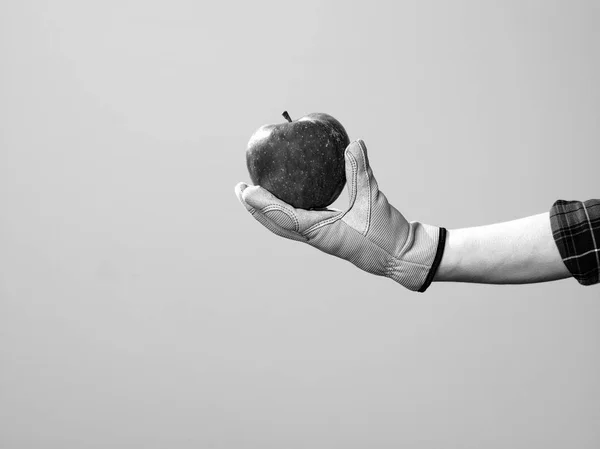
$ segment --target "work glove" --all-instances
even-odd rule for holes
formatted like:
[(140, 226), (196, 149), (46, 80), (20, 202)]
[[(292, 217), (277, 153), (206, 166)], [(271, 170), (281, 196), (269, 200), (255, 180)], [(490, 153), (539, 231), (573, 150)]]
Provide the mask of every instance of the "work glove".
[(234, 188), (238, 198), (255, 219), (275, 234), (290, 239), (306, 243), (326, 253), (347, 260), (366, 272), (392, 279), (412, 291), (424, 292), (432, 281), (442, 256), (446, 234), (446, 229), (417, 222), (408, 222), (402, 214), (388, 202), (387, 198), (379, 189), (368, 160), (366, 144), (361, 140), (351, 142), (345, 151), (345, 167), (350, 206), (344, 211), (333, 209), (309, 210), (297, 209), (279, 199), (262, 187), (240, 183)]

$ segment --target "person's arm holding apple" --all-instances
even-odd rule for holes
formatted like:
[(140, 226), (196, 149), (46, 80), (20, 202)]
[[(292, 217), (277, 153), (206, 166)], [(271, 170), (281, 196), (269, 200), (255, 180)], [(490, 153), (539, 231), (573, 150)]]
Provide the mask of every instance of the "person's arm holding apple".
[[(260, 154), (264, 161), (249, 167), (252, 177), (257, 178), (256, 170), (266, 167), (263, 178), (269, 187), (278, 189), (284, 194), (277, 197), (263, 186), (240, 183), (235, 188), (237, 197), (255, 219), (277, 235), (309, 244), (324, 252), (346, 260), (367, 272), (392, 279), (412, 291), (424, 292), (432, 282), (464, 282), (494, 284), (521, 284), (551, 281), (573, 276), (584, 286), (599, 283), (600, 265), (600, 199), (583, 202), (558, 200), (548, 212), (508, 222), (448, 231), (444, 228), (406, 220), (379, 189), (368, 160), (367, 149), (363, 141), (357, 139), (342, 150), (350, 204), (345, 211), (325, 208), (320, 204), (310, 211), (302, 205), (296, 207), (279, 199), (287, 194), (291, 202), (305, 199), (294, 191), (296, 185), (304, 180), (303, 192), (318, 192), (319, 188), (309, 176), (318, 176), (318, 171), (301, 170), (305, 177), (290, 183), (291, 175), (274, 177), (268, 164), (283, 156), (272, 153), (281, 147), (271, 142), (261, 149), (249, 148), (255, 154)], [(330, 204), (339, 194), (340, 183), (330, 183), (326, 204)], [(275, 139), (290, 141), (289, 129)], [(265, 138), (265, 128), (261, 127), (260, 138)], [(342, 126), (336, 120), (333, 127)], [(270, 133), (266, 139), (274, 139)]]

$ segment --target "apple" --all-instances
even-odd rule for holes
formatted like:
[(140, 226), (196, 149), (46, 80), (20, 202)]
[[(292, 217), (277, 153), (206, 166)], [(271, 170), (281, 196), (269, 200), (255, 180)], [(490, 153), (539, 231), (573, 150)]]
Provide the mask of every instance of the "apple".
[(262, 126), (253, 134), (248, 143), (246, 154), (247, 167), (253, 184), (262, 186), (280, 199), (296, 208), (309, 209), (319, 209), (327, 207), (335, 201), (342, 191), (345, 183), (345, 149), (350, 143), (348, 135), (340, 122), (330, 115), (323, 113), (312, 113), (293, 121), (286, 110), (282, 115), (286, 118), (287, 122)]

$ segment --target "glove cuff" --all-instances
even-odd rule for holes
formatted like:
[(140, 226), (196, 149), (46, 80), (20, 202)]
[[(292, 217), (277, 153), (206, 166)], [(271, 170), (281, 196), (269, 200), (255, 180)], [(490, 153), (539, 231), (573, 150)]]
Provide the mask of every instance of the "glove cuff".
[(425, 292), (432, 282), (434, 278), (443, 256), (447, 234), (446, 228), (440, 226), (439, 231), (438, 242), (436, 254), (431, 267), (427, 276), (423, 284), (417, 292)]
[(424, 224), (417, 222), (409, 222), (410, 228), (408, 239), (405, 246), (395, 260), (387, 276), (412, 291), (423, 292), (427, 289), (432, 282), (441, 261), (445, 245), (447, 231), (445, 228)]

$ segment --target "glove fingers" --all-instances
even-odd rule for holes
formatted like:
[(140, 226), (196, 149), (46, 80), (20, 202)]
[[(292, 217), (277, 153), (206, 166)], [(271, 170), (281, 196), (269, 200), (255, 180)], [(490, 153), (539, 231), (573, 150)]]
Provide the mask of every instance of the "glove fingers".
[(263, 213), (259, 211), (256, 211), (252, 214), (255, 219), (265, 227), (275, 234), (279, 236), (298, 241), (307, 242), (308, 238), (297, 232), (280, 225), (277, 220), (278, 218), (281, 219), (282, 217), (276, 213), (271, 212)]
[(312, 210), (297, 209), (277, 198), (267, 190), (259, 186), (246, 186), (241, 193), (241, 200), (251, 209), (259, 212), (278, 226), (286, 230), (299, 233), (311, 232), (313, 230), (332, 221), (337, 217), (341, 216), (342, 212), (334, 209)]
[(246, 186), (241, 193), (241, 199), (247, 207), (249, 211), (257, 211), (266, 216), (279, 226), (288, 230), (298, 232), (300, 229), (299, 221), (294, 208), (286, 203), (280, 200), (267, 190), (259, 186)]
[[(257, 186), (249, 186), (245, 183), (241, 182), (235, 186), (235, 192), (238, 199), (256, 220), (272, 232), (279, 236), (294, 240), (305, 241), (308, 239), (297, 232), (297, 227), (292, 217), (286, 213), (282, 213), (280, 209), (268, 207), (278, 204), (269, 202), (274, 199), (278, 202), (281, 202), (269, 192)], [(266, 214), (263, 210), (266, 209)]]
[(240, 202), (249, 212), (253, 213), (255, 211), (254, 210), (250, 205), (245, 202), (242, 196), (243, 192), (248, 186), (247, 184), (243, 182), (239, 182), (235, 187), (234, 191), (237, 197)]

